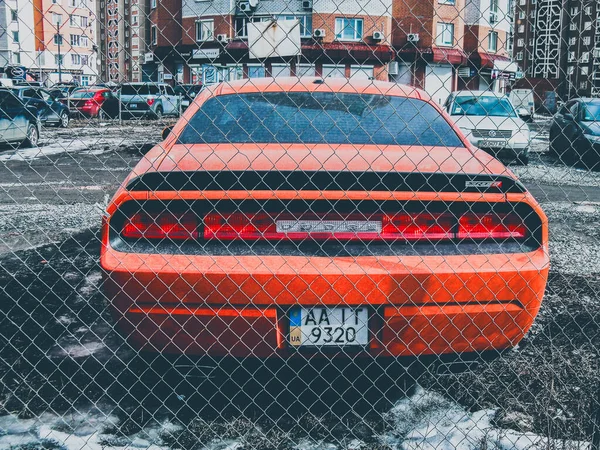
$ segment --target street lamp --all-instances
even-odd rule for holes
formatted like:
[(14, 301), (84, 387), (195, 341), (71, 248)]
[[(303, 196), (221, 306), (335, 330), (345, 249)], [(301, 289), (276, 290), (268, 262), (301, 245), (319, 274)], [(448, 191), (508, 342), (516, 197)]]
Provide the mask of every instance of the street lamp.
[(56, 31), (57, 31), (56, 35), (58, 50), (58, 65), (59, 83), (62, 83), (62, 61), (61, 50), (62, 36), (60, 33), (60, 24), (57, 20), (56, 27)]

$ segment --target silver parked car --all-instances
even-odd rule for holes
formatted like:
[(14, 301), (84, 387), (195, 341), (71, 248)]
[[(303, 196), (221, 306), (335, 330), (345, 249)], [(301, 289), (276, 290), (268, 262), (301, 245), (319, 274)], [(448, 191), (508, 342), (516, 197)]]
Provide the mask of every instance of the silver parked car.
[(179, 116), (181, 108), (181, 97), (177, 94), (171, 86), (165, 83), (145, 83), (126, 83), (122, 85), (119, 91), (122, 111), (122, 115), (126, 117), (142, 117), (161, 118), (166, 115)]
[(528, 164), (529, 158), (530, 137), (529, 128), (525, 122), (521, 119), (507, 96), (489, 91), (458, 91), (452, 93), (445, 102), (444, 107), (453, 120), (473, 145), (497, 157), (523, 164)]

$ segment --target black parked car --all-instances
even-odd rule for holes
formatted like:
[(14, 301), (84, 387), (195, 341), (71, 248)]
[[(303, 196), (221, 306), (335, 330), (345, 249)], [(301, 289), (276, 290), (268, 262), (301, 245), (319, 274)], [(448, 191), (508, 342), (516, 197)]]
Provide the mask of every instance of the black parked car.
[(70, 113), (68, 107), (62, 103), (54, 96), (44, 89), (32, 87), (22, 87), (18, 86), (13, 88), (15, 95), (20, 98), (23, 103), (27, 105), (31, 105), (36, 108), (38, 117), (43, 125), (51, 125), (63, 127), (67, 128), (70, 118)]
[(193, 102), (195, 98), (201, 91), (203, 87), (201, 84), (179, 84), (174, 87), (175, 92), (183, 97), (181, 101), (182, 111), (184, 111)]
[(573, 163), (583, 163), (586, 167), (591, 168), (600, 165), (600, 99), (581, 98), (568, 101), (562, 106), (553, 118), (550, 130), (550, 153), (555, 155), (564, 162)]
[(4, 89), (0, 89), (0, 144), (15, 143), (25, 146), (30, 146), (34, 147), (38, 144), (40, 132), (40, 127), (36, 109), (30, 105), (24, 105), (20, 99), (15, 96), (12, 90)]

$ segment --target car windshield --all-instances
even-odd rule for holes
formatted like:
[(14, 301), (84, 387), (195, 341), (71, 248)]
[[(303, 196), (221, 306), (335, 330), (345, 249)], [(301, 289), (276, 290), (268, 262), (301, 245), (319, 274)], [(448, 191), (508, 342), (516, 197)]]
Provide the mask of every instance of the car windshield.
[(159, 90), (158, 86), (154, 85), (123, 85), (121, 88), (121, 95), (155, 95), (159, 94)]
[(512, 105), (508, 98), (501, 98), (493, 96), (457, 96), (454, 101), (451, 113), (453, 115), (482, 116), (516, 117), (516, 114)]
[(600, 103), (586, 103), (583, 109), (583, 121), (590, 122), (600, 122)]
[(93, 91), (76, 91), (72, 93), (71, 98), (76, 99), (86, 99), (91, 98), (94, 96), (95, 92)]
[(204, 103), (191, 119), (179, 138), (179, 143), (185, 144), (202, 143), (308, 143), (395, 145), (412, 145), (462, 147), (462, 143), (447, 121), (429, 104), (419, 99), (391, 96), (341, 93), (307, 92), (234, 94), (215, 97)]

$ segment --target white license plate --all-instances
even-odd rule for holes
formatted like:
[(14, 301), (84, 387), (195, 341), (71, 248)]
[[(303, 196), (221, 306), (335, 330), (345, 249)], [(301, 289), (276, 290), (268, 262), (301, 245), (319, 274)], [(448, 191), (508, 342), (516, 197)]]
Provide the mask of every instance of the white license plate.
[(480, 139), (478, 147), (489, 148), (503, 148), (507, 146), (509, 141), (505, 140), (481, 140)]
[(182, 103), (181, 101), (182, 106), (186, 106), (186, 107), (190, 105), (190, 102), (187, 100), (182, 100)]
[(290, 310), (290, 326), (289, 341), (291, 346), (368, 346), (368, 310), (364, 307), (351, 308), (347, 307), (326, 308), (322, 307), (308, 308), (297, 308)]

